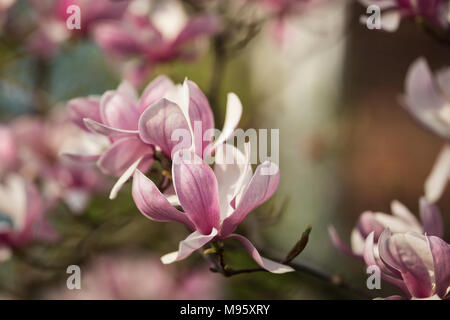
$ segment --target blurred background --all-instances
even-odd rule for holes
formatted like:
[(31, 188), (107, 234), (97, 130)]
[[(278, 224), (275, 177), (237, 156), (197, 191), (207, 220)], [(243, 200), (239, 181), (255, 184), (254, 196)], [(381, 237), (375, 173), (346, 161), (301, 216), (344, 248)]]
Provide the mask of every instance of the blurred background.
[[(417, 125), (399, 104), (407, 69), (416, 58), (425, 56), (434, 70), (448, 65), (450, 49), (431, 38), (410, 21), (403, 21), (395, 34), (369, 29), (358, 21), (366, 9), (355, 1), (327, 1), (313, 10), (287, 17), (283, 27), (283, 39), (277, 39), (277, 22), (258, 25), (257, 32), (246, 45), (227, 53), (226, 62), (220, 63), (220, 34), (199, 43), (195, 59), (154, 62), (143, 78), (141, 88), (158, 74), (166, 74), (178, 83), (187, 77), (197, 83), (209, 96), (218, 128), (222, 127), (227, 92), (235, 92), (242, 100), (244, 111), (240, 124), (242, 128), (275, 128), (280, 130), (280, 159), (281, 183), (275, 197), (255, 211), (240, 228), (267, 256), (283, 257), (295, 243), (308, 225), (313, 227), (308, 245), (297, 260), (341, 277), (356, 287), (364, 289), (367, 277), (363, 262), (343, 255), (331, 245), (327, 229), (332, 224), (347, 242), (359, 215), (367, 210), (389, 213), (391, 200), (398, 199), (418, 216), (418, 202), (423, 193), (423, 186), (444, 141)], [(228, 279), (208, 271), (208, 266), (199, 253), (170, 267), (159, 264), (159, 256), (173, 250), (186, 232), (177, 224), (152, 222), (141, 216), (133, 202), (128, 184), (115, 200), (108, 200), (108, 187), (90, 189), (88, 198), (70, 190), (70, 195), (59, 196), (49, 208), (51, 224), (64, 235), (50, 246), (37, 244), (29, 249), (32, 254), (19, 251), (0, 265), (0, 289), (4, 298), (182, 299), (187, 298), (292, 299), (356, 299), (365, 297), (302, 273), (279, 275), (260, 273), (239, 275)], [(37, 145), (53, 141), (58, 133), (50, 131), (59, 123), (54, 110), (65, 111), (67, 101), (73, 98), (104, 93), (117, 87), (124, 74), (115, 57), (111, 58), (95, 37), (70, 31), (63, 41), (45, 38), (58, 31), (56, 26), (43, 26), (54, 13), (52, 0), (42, 6), (33, 1), (17, 1), (2, 12), (2, 28), (0, 38), (0, 119), (2, 125), (17, 127), (22, 121), (22, 132), (33, 125), (31, 119), (54, 119), (34, 133)], [(78, 293), (65, 288), (67, 260), (81, 265), (83, 289)], [(255, 266), (244, 250), (231, 250), (232, 265)], [(446, 214), (450, 209), (448, 190), (439, 202), (448, 235), (450, 227)], [(383, 282), (383, 292), (368, 293), (379, 297), (397, 292)], [(52, 185), (37, 177), (37, 184), (49, 195)], [(186, 2), (182, 5), (188, 14), (195, 14), (197, 9)], [(84, 204), (77, 213), (71, 205), (80, 201), (82, 196)], [(113, 180), (100, 174), (104, 186), (111, 186)], [(256, 15), (253, 8), (244, 17), (251, 20)], [(54, 183), (61, 184), (61, 176), (57, 175)], [(247, 36), (235, 35), (238, 42)]]

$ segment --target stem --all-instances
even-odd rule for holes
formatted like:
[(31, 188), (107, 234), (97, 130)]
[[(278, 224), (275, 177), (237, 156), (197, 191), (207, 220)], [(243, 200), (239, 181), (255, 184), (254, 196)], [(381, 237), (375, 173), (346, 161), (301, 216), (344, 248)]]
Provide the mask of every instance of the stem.
[(220, 92), (223, 82), (228, 59), (225, 46), (226, 40), (226, 34), (219, 34), (213, 41), (213, 51), (214, 55), (213, 60), (212, 72), (210, 80), (210, 86), (208, 92), (208, 98), (211, 106), (216, 112), (213, 113), (216, 115), (216, 121), (221, 123), (221, 113), (216, 111), (219, 109), (217, 104), (220, 99)]

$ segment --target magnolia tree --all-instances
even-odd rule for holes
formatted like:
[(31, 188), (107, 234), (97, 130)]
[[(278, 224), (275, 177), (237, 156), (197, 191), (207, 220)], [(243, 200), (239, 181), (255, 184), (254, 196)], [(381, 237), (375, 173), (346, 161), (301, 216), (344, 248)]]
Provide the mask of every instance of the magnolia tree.
[[(0, 5), (1, 37), (9, 40), (9, 45), (29, 56), (36, 65), (35, 84), (31, 90), (32, 112), (13, 118), (0, 126), (0, 268), (13, 265), (16, 272), (31, 270), (15, 284), (2, 279), (1, 289), (10, 298), (34, 298), (37, 291), (43, 298), (90, 299), (142, 299), (223, 298), (221, 287), (229, 285), (223, 277), (260, 272), (268, 274), (304, 273), (359, 298), (374, 298), (371, 292), (349, 278), (343, 279), (310, 264), (295, 260), (307, 246), (311, 227), (299, 225), (298, 241), (290, 248), (278, 251), (251, 232), (247, 217), (260, 207), (265, 209), (286, 174), (278, 164), (278, 141), (272, 141), (271, 157), (261, 158), (260, 145), (239, 127), (245, 108), (235, 93), (228, 93), (226, 103), (222, 98), (224, 74), (230, 60), (251, 42), (266, 24), (274, 32), (273, 45), (282, 48), (290, 40), (286, 29), (289, 24), (313, 11), (326, 7), (330, 0), (235, 0), (231, 1), (177, 0), (55, 1), (15, 4), (13, 0)], [(442, 196), (450, 175), (450, 151), (446, 144), (425, 183), (424, 195), (419, 201), (420, 220), (397, 200), (392, 202), (391, 214), (369, 211), (362, 213), (350, 236), (350, 246), (340, 237), (334, 227), (329, 227), (330, 241), (342, 252), (361, 261), (381, 279), (395, 285), (403, 293), (387, 299), (447, 299), (450, 286), (450, 246), (444, 239), (444, 223), (437, 202)], [(424, 58), (418, 58), (408, 70), (400, 103), (420, 124), (442, 138), (450, 137), (450, 76), (446, 68), (433, 74)], [(52, 61), (81, 43), (89, 43), (105, 61), (108, 69), (120, 79), (118, 86), (89, 95), (71, 94), (71, 99), (56, 103), (49, 84)], [(378, 1), (361, 1), (380, 15), (362, 17), (364, 23), (376, 18), (384, 29), (395, 31), (401, 18), (416, 20), (434, 39), (449, 43), (447, 1)], [(205, 60), (212, 61), (209, 79), (203, 87), (191, 80), (190, 72), (173, 77), (169, 75), (181, 64), (197, 63)], [(73, 275), (61, 286), (61, 276), (74, 271)], [(238, 249), (244, 249), (254, 262), (245, 260)], [(86, 268), (86, 277), (78, 274), (80, 268)], [(174, 244), (179, 249), (163, 254)], [(165, 266), (179, 261), (180, 268)], [(83, 70), (86, 79), (91, 77), (90, 70)], [(223, 117), (222, 130), (217, 123)]]

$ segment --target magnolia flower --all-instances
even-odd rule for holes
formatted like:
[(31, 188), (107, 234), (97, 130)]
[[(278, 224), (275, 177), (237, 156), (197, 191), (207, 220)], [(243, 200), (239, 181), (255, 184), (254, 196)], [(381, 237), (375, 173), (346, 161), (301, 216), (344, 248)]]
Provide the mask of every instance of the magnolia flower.
[(144, 81), (151, 69), (157, 64), (179, 59), (192, 59), (195, 55), (195, 50), (187, 50), (186, 45), (191, 44), (196, 40), (205, 38), (217, 32), (219, 28), (218, 18), (209, 15), (195, 16), (191, 18), (187, 17), (180, 3), (172, 0), (160, 1), (134, 0), (131, 4), (124, 18), (120, 21), (108, 21), (95, 28), (94, 36), (99, 46), (113, 58), (131, 58), (135, 59), (125, 66), (125, 75), (129, 81), (137, 85)]
[(35, 240), (51, 240), (55, 239), (55, 234), (46, 222), (44, 218), (43, 205), (42, 200), (35, 186), (29, 183), (22, 177), (18, 175), (9, 175), (4, 179), (4, 183), (0, 185), (0, 246), (2, 249), (2, 258), (9, 257), (4, 251), (12, 248), (16, 248), (25, 246)]
[[(382, 10), (383, 14), (381, 18), (381, 26), (383, 30), (390, 32), (395, 32), (398, 28), (402, 17), (410, 18), (411, 19), (422, 18), (432, 25), (438, 27), (445, 27), (448, 25), (446, 4), (444, 0), (359, 0), (361, 4), (367, 7), (375, 5), (379, 7)], [(360, 21), (365, 24), (368, 17), (363, 16)]]
[[(178, 251), (164, 255), (161, 259), (164, 264), (168, 264), (184, 259), (196, 250), (213, 241), (230, 238), (238, 239), (249, 252), (255, 261), (263, 268), (274, 273), (283, 273), (293, 271), (292, 268), (261, 257), (256, 249), (249, 240), (242, 236), (233, 233), (237, 227), (245, 218), (247, 214), (270, 198), (278, 187), (280, 176), (276, 165), (267, 161), (258, 167), (253, 175), (248, 154), (244, 155), (235, 147), (224, 143), (218, 147), (216, 152), (214, 172), (197, 154), (187, 150), (182, 150), (176, 153), (173, 160), (172, 173), (173, 182), (177, 200), (172, 200), (173, 204), (179, 203), (183, 211), (176, 209), (158, 189), (154, 183), (138, 170), (134, 173), (132, 192), (133, 198), (139, 210), (147, 217), (156, 221), (176, 221), (184, 224), (193, 231), (186, 239), (180, 242)], [(267, 174), (269, 170), (273, 171), (271, 175)]]
[(351, 234), (351, 247), (348, 247), (340, 238), (333, 226), (329, 226), (329, 234), (334, 246), (346, 254), (355, 257), (362, 258), (364, 250), (364, 244), (369, 234), (373, 233), (373, 239), (375, 244), (379, 243), (379, 239), (384, 230), (388, 228), (395, 233), (416, 232), (422, 234), (433, 235), (439, 237), (443, 237), (443, 224), (439, 208), (435, 205), (428, 202), (425, 198), (421, 198), (419, 202), (420, 214), (422, 225), (417, 219), (403, 204), (396, 200), (391, 203), (391, 207), (392, 215), (379, 212), (364, 212), (360, 217), (356, 225)]
[[(70, 38), (74, 34), (83, 36), (87, 36), (97, 24), (104, 21), (117, 20), (122, 17), (129, 3), (128, 0), (115, 1), (107, 0), (98, 0), (94, 1), (84, 0), (65, 0), (37, 1), (30, 1), (32, 9), (35, 14), (37, 28), (30, 36), (27, 40), (28, 44), (28, 49), (33, 53), (42, 58), (49, 58), (58, 52), (62, 44)], [(66, 23), (74, 13), (71, 6), (78, 6), (80, 14), (79, 18), (80, 24), (80, 29), (69, 30)]]
[[(121, 187), (133, 174), (136, 168), (144, 172), (148, 170), (152, 164), (155, 148), (165, 154), (168, 158), (172, 157), (173, 152), (183, 147), (187, 148), (191, 146), (200, 157), (206, 152), (212, 152), (215, 147), (229, 138), (238, 124), (242, 111), (242, 106), (236, 95), (230, 93), (228, 97), (226, 117), (222, 134), (212, 143), (214, 124), (213, 115), (207, 99), (195, 83), (186, 80), (183, 85), (175, 85), (168, 77), (160, 76), (151, 82), (146, 88), (138, 100), (136, 90), (127, 82), (123, 82), (116, 91), (107, 91), (101, 98), (95, 97), (79, 98), (69, 101), (68, 105), (73, 122), (86, 130), (106, 136), (111, 142), (109, 146), (102, 154), (94, 155), (69, 155), (72, 159), (84, 161), (96, 161), (101, 170), (105, 173), (120, 177), (110, 194), (113, 199)], [(187, 137), (182, 135), (176, 137), (176, 133), (187, 133)]]
[[(405, 109), (421, 124), (426, 128), (445, 139), (450, 139), (450, 69), (446, 68), (438, 71), (434, 77), (427, 63), (424, 58), (418, 58), (411, 66), (408, 71), (405, 82), (405, 93), (402, 99), (402, 103)], [(428, 200), (434, 202), (441, 197), (450, 175), (450, 148), (447, 143), (442, 150), (432, 170), (425, 183), (425, 195)]]
[(80, 290), (68, 290), (65, 282), (61, 287), (51, 288), (44, 294), (44, 298), (69, 300), (98, 300), (129, 299), (133, 300), (150, 299), (158, 300), (163, 299), (221, 299), (220, 286), (220, 278), (200, 268), (195, 271), (183, 271), (164, 268), (158, 259), (151, 255), (145, 254), (134, 255), (116, 254), (114, 255), (102, 255), (96, 258), (88, 266), (84, 267)]
[[(374, 247), (374, 232), (370, 233), (365, 242), (364, 253), (364, 259), (367, 266), (379, 266), (382, 279), (391, 283), (401, 289), (408, 299), (434, 299), (438, 298), (443, 299), (448, 298), (450, 286), (450, 245), (438, 237), (424, 235), (414, 232), (400, 233), (392, 234), (388, 228), (380, 235), (378, 242), (378, 251)], [(389, 299), (400, 298), (397, 295)]]

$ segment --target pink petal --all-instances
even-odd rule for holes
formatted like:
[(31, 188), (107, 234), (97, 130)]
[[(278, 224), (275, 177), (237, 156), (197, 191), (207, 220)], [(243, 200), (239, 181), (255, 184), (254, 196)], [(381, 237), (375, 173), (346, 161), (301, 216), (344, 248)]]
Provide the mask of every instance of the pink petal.
[(280, 274), (295, 271), (294, 269), (286, 265), (281, 264), (265, 258), (261, 257), (258, 251), (248, 239), (240, 235), (236, 234), (231, 234), (226, 237), (229, 238), (234, 238), (239, 240), (244, 246), (258, 265), (262, 268), (272, 273)]
[[(149, 144), (155, 145), (161, 148), (162, 152), (171, 157), (173, 153), (181, 148), (188, 148), (191, 144), (191, 137), (189, 127), (186, 118), (184, 114), (178, 105), (166, 99), (161, 99), (156, 103), (151, 105), (144, 111), (139, 120), (139, 134), (142, 140)], [(174, 132), (182, 134), (181, 141), (179, 136), (173, 136)]]
[(198, 231), (195, 231), (189, 235), (186, 239), (180, 242), (179, 246), (179, 250), (165, 255), (161, 259), (162, 263), (167, 264), (174, 263), (172, 262), (183, 260), (195, 251), (199, 249), (206, 244), (215, 238), (217, 234), (217, 229), (213, 228), (210, 233), (206, 235), (202, 234)]
[(356, 255), (350, 247), (346, 244), (344, 242), (338, 234), (334, 226), (329, 226), (328, 229), (328, 233), (333, 245), (339, 250), (345, 254), (355, 258), (360, 258), (360, 256)]
[(374, 232), (375, 242), (377, 242), (379, 237), (384, 230), (385, 228), (375, 217), (375, 215), (371, 212), (363, 212), (358, 220), (357, 224), (357, 228), (358, 230), (361, 234), (363, 238), (365, 238), (372, 232)]
[(113, 128), (111, 127), (95, 121), (94, 120), (85, 118), (84, 121), (85, 127), (91, 131), (91, 132), (103, 135), (109, 137), (113, 139), (121, 138), (122, 137), (136, 136), (140, 133), (136, 130), (128, 130)]
[(185, 213), (176, 209), (170, 204), (166, 198), (158, 189), (155, 184), (140, 171), (136, 169), (133, 179), (132, 196), (138, 208), (144, 215), (153, 220), (165, 222), (170, 221), (175, 221), (183, 223), (191, 229), (196, 229)]
[(119, 22), (113, 22), (109, 23), (105, 22), (105, 23), (100, 24), (93, 30), (94, 38), (98, 45), (104, 50), (108, 53), (113, 55), (124, 56), (141, 52), (141, 47), (137, 41), (126, 30), (124, 30)]
[(104, 173), (116, 176), (120, 176), (128, 168), (138, 159), (147, 154), (153, 154), (153, 148), (150, 146), (143, 143), (137, 137), (126, 137), (115, 141), (102, 155), (98, 161), (98, 166)]
[[(219, 229), (220, 219), (220, 209), (218, 199), (218, 188), (217, 181), (212, 170), (203, 160), (193, 153), (185, 150), (176, 153), (173, 162), (172, 170), (174, 186), (180, 202), (184, 210), (194, 224), (199, 232), (203, 234), (209, 234), (213, 228)], [(184, 157), (188, 154), (190, 157), (187, 161)]]
[(94, 96), (84, 98), (77, 98), (73, 99), (68, 102), (67, 106), (69, 110), (69, 119), (75, 124), (82, 129), (87, 130), (83, 121), (84, 118), (88, 118), (101, 123), (100, 108), (100, 97)]
[(404, 99), (405, 107), (412, 115), (417, 120), (435, 133), (444, 137), (450, 137), (450, 131), (448, 125), (440, 119), (438, 113), (442, 107), (444, 107), (446, 103), (444, 100), (431, 71), (425, 59), (423, 58), (418, 58), (412, 65), (408, 71), (405, 82), (405, 95)]
[(431, 235), (428, 239), (431, 252), (432, 252), (434, 268), (434, 272), (436, 287), (435, 292), (442, 298), (444, 298), (450, 286), (450, 245), (441, 239)]
[(444, 228), (442, 219), (441, 214), (439, 208), (434, 204), (429, 202), (424, 198), (420, 198), (420, 213), (421, 219), (423, 226), (423, 230), (427, 235), (441, 237), (443, 236)]
[(125, 94), (115, 91), (109, 91), (102, 95), (100, 106), (100, 110), (102, 121), (104, 124), (113, 128), (128, 130), (137, 130), (138, 124), (139, 114), (136, 103), (132, 98)]
[[(195, 83), (191, 81), (187, 81), (189, 89), (189, 95), (190, 99), (189, 108), (189, 117), (191, 122), (191, 126), (195, 128), (197, 123), (201, 126), (201, 131), (198, 135), (194, 130), (195, 138), (195, 142), (196, 150), (200, 150), (203, 152), (204, 148), (212, 141), (203, 141), (204, 134), (207, 130), (214, 129), (214, 117), (210, 106), (208, 101), (206, 97), (200, 89)], [(202, 156), (202, 153), (198, 152), (196, 153)], [(198, 145), (201, 148), (197, 148)]]
[(168, 90), (174, 87), (173, 82), (166, 76), (159, 76), (150, 82), (144, 90), (141, 97), (139, 104), (139, 112), (142, 114), (145, 110), (148, 107), (164, 97)]
[(191, 19), (177, 37), (174, 42), (174, 46), (182, 44), (193, 39), (201, 36), (205, 36), (213, 34), (219, 31), (220, 25), (218, 18), (215, 16), (202, 16)]
[(432, 291), (432, 285), (428, 269), (422, 257), (417, 253), (423, 248), (416, 247), (412, 247), (412, 244), (408, 238), (414, 235), (407, 233), (405, 234), (396, 234), (388, 238), (384, 250), (380, 250), (380, 254), (391, 263), (390, 264), (400, 271), (405, 284), (413, 297), (420, 298), (430, 297)]
[[(253, 177), (244, 192), (239, 203), (236, 204), (236, 209), (234, 213), (223, 221), (221, 232), (221, 236), (226, 236), (235, 230), (240, 223), (244, 220), (248, 213), (269, 199), (275, 192), (279, 184), (280, 178), (280, 174), (277, 166), (273, 163), (267, 161), (258, 166)], [(264, 171), (276, 168), (275, 174), (264, 174)]]

